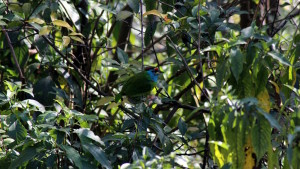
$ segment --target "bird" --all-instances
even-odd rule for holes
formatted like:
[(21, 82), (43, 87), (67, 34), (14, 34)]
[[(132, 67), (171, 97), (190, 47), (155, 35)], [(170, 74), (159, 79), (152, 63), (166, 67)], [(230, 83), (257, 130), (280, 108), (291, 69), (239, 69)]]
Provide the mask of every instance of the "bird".
[(143, 71), (134, 75), (127, 80), (124, 84), (122, 88), (120, 93), (115, 96), (115, 103), (120, 102), (118, 101), (122, 99), (122, 96), (126, 96), (130, 99), (135, 101), (140, 100), (140, 98), (149, 94), (156, 85), (157, 84), (158, 76), (163, 72), (161, 72), (158, 67), (148, 67)]

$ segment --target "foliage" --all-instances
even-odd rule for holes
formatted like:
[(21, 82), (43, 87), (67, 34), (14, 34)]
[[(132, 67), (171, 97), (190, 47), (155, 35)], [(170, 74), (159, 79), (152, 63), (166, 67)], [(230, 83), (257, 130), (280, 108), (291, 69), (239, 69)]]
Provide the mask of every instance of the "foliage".
[[(250, 1), (256, 7), (245, 11), (242, 2), (236, 5), (235, 1), (217, 2), (213, 1), (167, 0), (156, 1), (148, 0), (106, 1), (28, 0), (0, 1), (0, 132), (0, 168), (204, 168), (264, 168), (298, 168), (300, 156), (299, 137), (300, 139), (299, 76), (300, 37), (299, 32), (299, 1), (278, 1), (276, 15), (259, 13), (260, 2)], [(115, 97), (121, 90), (122, 84), (147, 66), (157, 66), (164, 72), (151, 96), (146, 97), (135, 103), (125, 98), (122, 102), (115, 102)], [(245, 26), (237, 19), (252, 15), (251, 21)]]

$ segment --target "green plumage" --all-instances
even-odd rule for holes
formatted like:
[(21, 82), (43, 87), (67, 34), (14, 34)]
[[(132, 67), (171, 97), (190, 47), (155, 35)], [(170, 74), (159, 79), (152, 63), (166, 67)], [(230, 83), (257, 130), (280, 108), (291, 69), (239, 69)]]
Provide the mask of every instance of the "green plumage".
[(150, 75), (146, 72), (148, 71), (144, 71), (142, 72), (141, 72), (128, 79), (123, 86), (123, 87), (120, 93), (116, 95), (115, 100), (117, 102), (123, 97), (121, 96), (126, 96), (129, 98), (135, 98), (144, 96), (149, 94), (155, 86), (156, 84), (156, 82), (152, 81)]

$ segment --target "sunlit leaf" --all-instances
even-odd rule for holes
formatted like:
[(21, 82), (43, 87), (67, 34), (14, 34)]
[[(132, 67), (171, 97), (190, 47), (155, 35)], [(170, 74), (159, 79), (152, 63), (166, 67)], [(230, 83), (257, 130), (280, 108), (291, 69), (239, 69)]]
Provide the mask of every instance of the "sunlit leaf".
[(256, 160), (254, 155), (253, 157), (254, 152), (252, 144), (252, 141), (250, 136), (249, 135), (246, 141), (246, 143), (244, 147), (245, 147), (245, 162), (243, 168), (246, 169), (254, 168), (256, 165), (255, 161)]
[(105, 144), (101, 141), (100, 137), (95, 135), (94, 132), (88, 129), (86, 129), (80, 128), (82, 129), (77, 129), (73, 132), (76, 133), (77, 133), (79, 137), (83, 137), (83, 136), (91, 139), (97, 142), (102, 145), (103, 145)]
[(124, 20), (133, 15), (133, 13), (129, 11), (121, 11), (117, 14), (116, 18), (119, 22), (120, 21)]
[(48, 35), (52, 29), (52, 27), (48, 26), (44, 26), (40, 29), (39, 34), (40, 36), (44, 35)]
[(80, 33), (74, 32), (69, 33), (70, 36), (80, 36), (84, 38), (84, 35)]
[(143, 14), (144, 17), (148, 15), (153, 15), (157, 16), (161, 18), (165, 18), (167, 15), (168, 14), (163, 14), (158, 11), (158, 10), (150, 10), (152, 11), (148, 11)]
[(84, 41), (80, 38), (76, 36), (69, 36), (70, 38), (83, 44), (84, 44)]
[(269, 113), (270, 111), (270, 99), (268, 91), (265, 87), (256, 97), (258, 99), (259, 103), (260, 104), (258, 104), (260, 108), (262, 108), (265, 112)]
[(280, 63), (287, 66), (291, 66), (291, 65), (287, 58), (284, 57), (281, 53), (277, 53), (273, 51), (269, 52), (268, 51), (268, 55), (272, 57), (274, 59), (278, 61), (280, 62), (278, 63)]
[(4, 21), (0, 20), (0, 26), (6, 26), (7, 25)]
[(63, 42), (63, 46), (66, 47), (68, 46), (71, 40), (70, 37), (66, 36), (63, 36), (62, 38)]
[(72, 31), (73, 31), (73, 29), (67, 22), (60, 20), (56, 20), (52, 22), (53, 25), (61, 27), (64, 27)]
[[(76, 30), (80, 30), (80, 24), (81, 26), (79, 11), (75, 7), (74, 3), (68, 3), (68, 1), (62, 0), (63, 1), (58, 1), (60, 2), (59, 4), (62, 10), (65, 14), (65, 15), (68, 19), (72, 21), (72, 22), (75, 26), (78, 29)], [(69, 29), (72, 31), (73, 31), (73, 29)], [(84, 12), (82, 11), (81, 11), (82, 13)]]
[(99, 101), (98, 99), (97, 105), (101, 106), (106, 104), (114, 100), (114, 97), (108, 96), (104, 97), (102, 97)]

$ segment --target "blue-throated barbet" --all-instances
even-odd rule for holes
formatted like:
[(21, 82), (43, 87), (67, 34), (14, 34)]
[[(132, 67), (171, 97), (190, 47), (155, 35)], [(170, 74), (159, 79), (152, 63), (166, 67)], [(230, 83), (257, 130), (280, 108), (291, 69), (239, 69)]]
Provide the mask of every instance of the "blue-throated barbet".
[(121, 92), (115, 96), (115, 102), (118, 102), (121, 98), (122, 100), (122, 96), (126, 96), (129, 98), (135, 98), (145, 96), (149, 94), (156, 85), (158, 78), (158, 77), (161, 72), (158, 67), (148, 67), (150, 68), (146, 68), (145, 71), (143, 71), (139, 73), (136, 74), (127, 80), (123, 86)]

